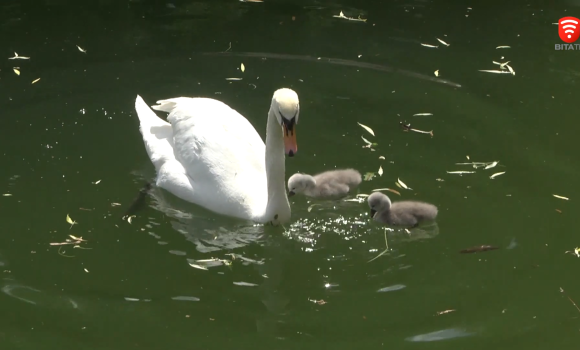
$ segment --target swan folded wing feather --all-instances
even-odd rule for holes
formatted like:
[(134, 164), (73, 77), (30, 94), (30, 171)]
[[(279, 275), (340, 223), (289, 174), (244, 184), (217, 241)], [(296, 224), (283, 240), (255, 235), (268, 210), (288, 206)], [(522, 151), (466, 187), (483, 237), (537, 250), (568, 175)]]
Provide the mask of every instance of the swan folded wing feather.
[(437, 207), (429, 203), (422, 202), (416, 201), (400, 201), (392, 203), (390, 212), (396, 215), (400, 215), (400, 213), (403, 213), (411, 215), (421, 220), (427, 220), (435, 218), (437, 215), (438, 211)]
[(142, 135), (147, 153), (157, 171), (159, 171), (162, 165), (174, 158), (173, 153), (173, 131), (171, 125), (157, 116), (138, 94), (135, 102), (135, 106), (140, 122), (140, 131)]
[(175, 157), (182, 165), (192, 183), (193, 195), (188, 200), (206, 207), (210, 210), (244, 218), (262, 215), (267, 203), (267, 198), (265, 170), (265, 144), (250, 122), (236, 111), (220, 101), (203, 98), (177, 98), (159, 101), (156, 109), (169, 112), (168, 120), (171, 124), (173, 133), (173, 150)]
[(338, 169), (336, 170), (332, 170), (320, 173), (313, 176), (317, 184), (330, 183), (345, 184), (351, 189), (358, 186), (362, 181), (361, 176), (359, 172), (353, 169)]

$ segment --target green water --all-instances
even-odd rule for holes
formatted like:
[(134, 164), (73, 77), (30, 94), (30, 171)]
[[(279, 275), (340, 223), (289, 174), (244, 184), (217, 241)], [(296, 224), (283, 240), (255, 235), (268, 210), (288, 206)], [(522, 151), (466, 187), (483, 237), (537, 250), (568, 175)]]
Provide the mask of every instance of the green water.
[[(310, 349), (331, 348), (528, 349), (573, 349), (580, 327), (580, 314), (567, 297), (580, 302), (579, 262), (569, 251), (580, 245), (574, 212), (580, 191), (577, 133), (580, 128), (576, 109), (580, 71), (578, 51), (556, 51), (558, 18), (580, 14), (573, 2), (477, 2), (465, 5), (449, 1), (283, 2), (245, 3), (234, 1), (188, 2), (118, 1), (79, 3), (64, 1), (7, 2), (0, 12), (0, 122), (1, 142), (0, 193), (12, 195), (0, 197), (0, 349)], [(133, 106), (137, 93), (149, 103), (176, 96), (206, 96), (224, 101), (249, 119), (263, 138), (271, 94), (279, 87), (291, 87), (300, 95), (301, 115), (297, 131), (298, 155), (286, 160), (287, 176), (297, 171), (313, 173), (339, 167), (354, 167), (363, 173), (385, 171), (360, 185), (362, 195), (384, 186), (400, 191), (391, 199), (421, 199), (439, 206), (437, 224), (412, 231), (388, 233), (389, 252), (368, 263), (385, 249), (384, 229), (369, 221), (367, 203), (310, 201), (303, 197), (292, 197), (292, 219), (285, 229), (259, 226), (209, 213), (154, 187), (130, 224), (120, 219), (143, 185), (156, 176), (144, 148)], [(202, 270), (189, 266), (196, 259), (232, 259), (231, 266), (218, 265)], [(484, 73), (479, 69), (500, 69), (491, 61), (510, 62), (517, 75)], [(81, 249), (49, 245), (67, 240), (69, 234), (85, 239)], [(489, 244), (500, 249), (476, 254), (459, 254), (460, 249)], [(468, 161), (500, 163), (486, 171), (454, 164)], [(366, 23), (331, 18), (343, 10), (346, 16), (369, 18)], [(435, 136), (402, 131), (400, 120)], [(364, 147), (361, 135), (378, 144), (373, 151)], [(6, 60), (15, 51), (31, 60)], [(376, 136), (369, 135), (356, 122), (371, 126)], [(395, 187), (398, 177), (413, 190)], [(65, 219), (67, 214), (78, 223), (71, 228)], [(476, 171), (462, 176), (446, 171)], [(451, 45), (438, 44), (437, 37)]]

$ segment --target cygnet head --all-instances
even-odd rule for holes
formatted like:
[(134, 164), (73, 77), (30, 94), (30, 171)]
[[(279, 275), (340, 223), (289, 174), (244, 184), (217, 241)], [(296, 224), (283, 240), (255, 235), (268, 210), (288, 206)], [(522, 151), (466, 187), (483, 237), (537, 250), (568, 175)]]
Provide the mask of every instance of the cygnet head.
[(283, 127), (283, 132), (285, 151), (286, 155), (292, 157), (297, 153), (296, 132), (296, 126), (298, 122), (300, 108), (299, 107), (299, 100), (296, 92), (287, 88), (281, 88), (274, 93), (270, 110), (275, 116), (278, 122)]
[(311, 175), (296, 173), (289, 178), (288, 183), (288, 196), (292, 196), (296, 194), (303, 194), (306, 190), (314, 188), (316, 185), (316, 181)]
[(389, 209), (391, 206), (391, 202), (388, 196), (383, 193), (379, 192), (375, 192), (368, 196), (368, 204), (371, 210), (369, 211), (372, 219), (377, 212), (382, 212)]

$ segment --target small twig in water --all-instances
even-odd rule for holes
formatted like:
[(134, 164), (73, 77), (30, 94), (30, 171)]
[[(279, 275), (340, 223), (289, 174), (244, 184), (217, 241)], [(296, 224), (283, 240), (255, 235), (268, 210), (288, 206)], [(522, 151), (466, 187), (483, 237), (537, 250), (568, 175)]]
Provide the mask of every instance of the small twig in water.
[(560, 292), (564, 294), (570, 301), (573, 305), (578, 311), (579, 312), (580, 312), (580, 308), (577, 305), (565, 292), (561, 286), (560, 288)]
[(387, 228), (385, 228), (384, 231), (384, 236), (386, 245), (386, 249), (378, 255), (372, 259), (368, 261), (369, 263), (383, 255), (389, 250), (387, 238), (387, 233), (386, 235)]

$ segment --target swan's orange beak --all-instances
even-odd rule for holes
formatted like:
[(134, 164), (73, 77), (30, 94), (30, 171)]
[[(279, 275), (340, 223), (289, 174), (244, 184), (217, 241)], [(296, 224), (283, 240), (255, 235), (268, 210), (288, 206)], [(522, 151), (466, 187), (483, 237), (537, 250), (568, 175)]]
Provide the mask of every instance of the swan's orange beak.
[(294, 156), (297, 152), (296, 133), (296, 125), (292, 123), (289, 127), (286, 123), (283, 123), (285, 153), (290, 157)]

